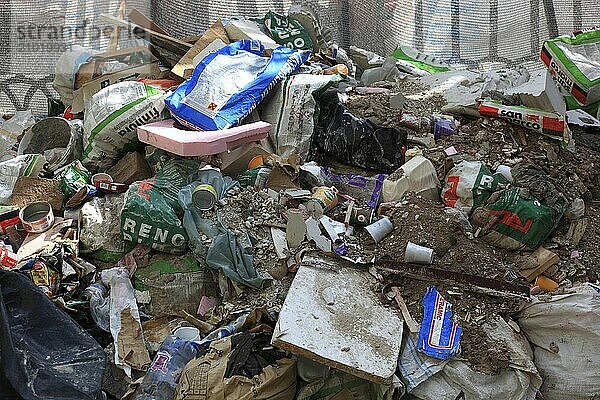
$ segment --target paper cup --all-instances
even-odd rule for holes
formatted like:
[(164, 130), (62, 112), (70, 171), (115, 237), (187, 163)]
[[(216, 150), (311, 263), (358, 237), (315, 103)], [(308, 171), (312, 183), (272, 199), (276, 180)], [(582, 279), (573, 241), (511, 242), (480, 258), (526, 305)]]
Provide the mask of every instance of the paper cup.
[(365, 228), (372, 238), (376, 244), (379, 242), (393, 231), (394, 227), (391, 221), (388, 217), (383, 217), (383, 218), (365, 227)]
[(177, 329), (176, 329), (174, 333), (174, 336), (178, 337), (180, 339), (190, 341), (198, 341), (200, 338), (200, 332), (197, 328), (193, 327), (181, 327)]
[(411, 242), (408, 242), (406, 247), (405, 254), (405, 262), (409, 263), (426, 264), (431, 264), (433, 260), (433, 249), (426, 247), (417, 245)]

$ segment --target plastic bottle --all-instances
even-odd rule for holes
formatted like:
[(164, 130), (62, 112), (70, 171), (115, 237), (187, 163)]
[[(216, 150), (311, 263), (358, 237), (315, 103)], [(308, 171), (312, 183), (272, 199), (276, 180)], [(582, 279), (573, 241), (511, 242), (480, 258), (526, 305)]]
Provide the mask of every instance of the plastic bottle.
[(178, 338), (170, 334), (165, 340), (158, 351), (146, 375), (137, 390), (134, 400), (158, 400), (173, 399), (177, 385), (182, 372), (187, 363), (194, 359), (197, 355), (196, 345), (192, 342)]
[(82, 295), (82, 299), (86, 301), (89, 299), (90, 311), (93, 320), (99, 327), (105, 331), (110, 332), (110, 326), (109, 309), (110, 305), (108, 291), (106, 287), (100, 283), (95, 283), (85, 289)]

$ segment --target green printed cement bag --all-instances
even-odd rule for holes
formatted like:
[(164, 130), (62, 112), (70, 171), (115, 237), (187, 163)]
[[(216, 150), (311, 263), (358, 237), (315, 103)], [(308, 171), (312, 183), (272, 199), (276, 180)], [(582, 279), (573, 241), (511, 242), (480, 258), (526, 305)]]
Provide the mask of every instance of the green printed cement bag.
[(494, 219), (490, 232), (483, 236), (484, 240), (493, 245), (511, 250), (528, 249), (533, 250), (539, 247), (552, 231), (558, 218), (562, 215), (557, 215), (553, 209), (544, 205), (525, 190), (520, 188), (512, 188), (501, 192), (496, 200), (485, 207), (487, 211)]
[(140, 291), (148, 291), (151, 299), (146, 311), (156, 317), (167, 315), (172, 315), (179, 310), (183, 310), (193, 315), (197, 314), (198, 304), (202, 296), (217, 296), (217, 290), (210, 271), (207, 267), (201, 266), (195, 258), (189, 255), (171, 255), (158, 253), (153, 255), (145, 266), (139, 266), (135, 273), (133, 282), (134, 288)]
[(499, 173), (492, 173), (483, 163), (474, 161), (462, 161), (449, 171), (446, 177), (445, 185), (442, 191), (442, 197), (443, 201), (447, 206), (459, 209), (469, 215), (473, 209), (485, 203), (494, 192), (506, 186), (509, 182)]
[(137, 138), (137, 127), (149, 123), (162, 119), (164, 107), (164, 92), (139, 82), (126, 81), (109, 86), (94, 95), (87, 104), (85, 112), (82, 163), (91, 170), (105, 170), (112, 166), (129, 151), (135, 150), (140, 144)]
[(179, 254), (187, 250), (188, 237), (181, 220), (183, 212), (178, 202), (178, 192), (186, 183), (185, 179), (194, 168), (198, 166), (196, 162), (189, 160), (181, 160), (179, 161), (170, 161), (152, 178), (136, 182), (131, 185), (126, 194), (125, 205), (121, 214), (121, 231), (125, 240), (130, 242), (144, 244), (163, 252)]
[(579, 104), (588, 105), (600, 100), (600, 26), (573, 32), (569, 35), (562, 35), (544, 42), (540, 57), (558, 83), (574, 97)]
[(253, 20), (263, 27), (277, 43), (292, 49), (303, 50), (313, 50), (313, 43), (310, 36), (299, 22), (283, 15), (270, 11), (266, 13), (265, 18), (253, 19)]
[(441, 72), (447, 72), (451, 70), (447, 65), (434, 57), (420, 52), (408, 46), (400, 46), (391, 54), (397, 61), (397, 65), (401, 71), (402, 70), (414, 75), (423, 76)]

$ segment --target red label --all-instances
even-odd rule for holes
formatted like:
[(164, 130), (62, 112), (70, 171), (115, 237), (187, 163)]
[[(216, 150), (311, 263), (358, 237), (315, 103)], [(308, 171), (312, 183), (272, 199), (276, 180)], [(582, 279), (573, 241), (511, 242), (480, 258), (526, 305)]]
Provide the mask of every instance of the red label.
[(504, 210), (500, 211), (496, 210), (492, 210), (489, 212), (493, 215), (501, 216), (501, 219), (494, 223), (494, 227), (499, 224), (502, 224), (519, 231), (525, 234), (529, 231), (533, 223), (534, 222), (530, 219), (523, 223), (518, 214), (508, 211)]

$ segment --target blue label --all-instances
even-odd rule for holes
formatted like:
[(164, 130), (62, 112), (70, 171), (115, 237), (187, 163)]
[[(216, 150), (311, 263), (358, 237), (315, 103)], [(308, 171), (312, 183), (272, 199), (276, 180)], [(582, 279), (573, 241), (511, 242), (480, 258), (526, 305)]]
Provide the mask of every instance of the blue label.
[(462, 332), (462, 328), (452, 320), (452, 307), (436, 289), (434, 286), (430, 286), (423, 298), (424, 316), (419, 335), (418, 349), (424, 353), (430, 356), (441, 359), (447, 359), (459, 353), (460, 351), (460, 339)]

